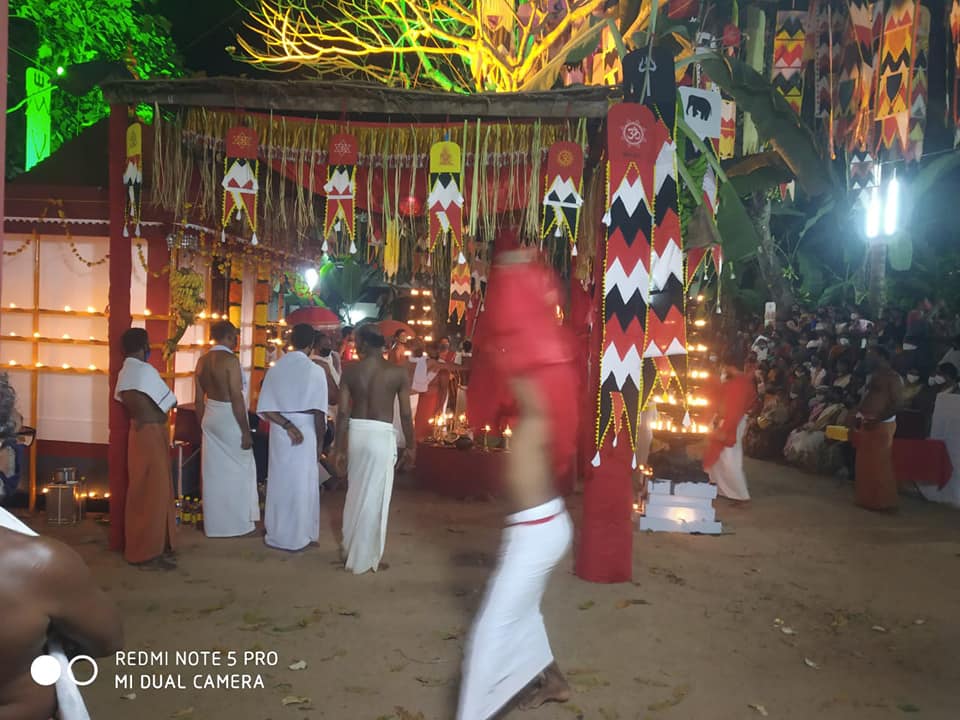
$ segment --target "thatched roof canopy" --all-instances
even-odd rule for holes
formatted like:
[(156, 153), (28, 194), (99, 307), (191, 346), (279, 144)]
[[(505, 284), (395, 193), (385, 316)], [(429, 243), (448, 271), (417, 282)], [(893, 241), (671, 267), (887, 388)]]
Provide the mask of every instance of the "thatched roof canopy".
[(344, 114), (399, 115), (417, 118), (534, 118), (560, 120), (568, 118), (604, 118), (611, 100), (619, 93), (618, 89), (599, 87), (577, 87), (532, 93), (486, 93), (465, 95), (439, 91), (397, 89), (378, 85), (317, 80), (260, 80), (236, 78), (191, 78), (141, 81), (116, 81), (103, 84), (104, 97), (111, 103), (176, 105), (186, 107), (228, 108), (339, 116)]

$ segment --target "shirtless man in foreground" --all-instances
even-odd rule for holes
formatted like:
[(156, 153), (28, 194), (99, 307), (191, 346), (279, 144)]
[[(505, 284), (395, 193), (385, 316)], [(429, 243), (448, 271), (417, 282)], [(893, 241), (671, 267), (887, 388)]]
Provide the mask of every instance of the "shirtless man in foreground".
[[(457, 720), (488, 720), (513, 703), (530, 710), (547, 702), (566, 702), (572, 693), (554, 658), (539, 607), (550, 575), (569, 549), (572, 538), (572, 523), (553, 479), (568, 470), (574, 458), (577, 421), (576, 394), (569, 391), (577, 385), (572, 339), (557, 323), (555, 309), (560, 297), (550, 271), (534, 263), (530, 252), (518, 251), (499, 254), (490, 279), (498, 289), (496, 297), (488, 301), (485, 340), (489, 345), (487, 358), (511, 397), (519, 414), (510, 452), (505, 457), (504, 490), (508, 508), (499, 559), (465, 647)], [(491, 411), (476, 394), (468, 402), (481, 413)], [(516, 307), (524, 307), (523, 317), (516, 313)]]
[[(123, 629), (117, 608), (97, 584), (81, 558), (69, 547), (51, 539), (29, 536), (0, 526), (0, 605), (4, 618), (0, 625), (0, 720), (49, 720), (58, 714), (55, 687), (42, 687), (32, 680), (30, 669), (35, 658), (45, 654), (48, 634), (52, 633), (62, 641), (68, 654), (84, 654), (94, 657), (106, 657), (123, 647)], [(86, 678), (88, 663), (76, 663), (77, 678)]]
[(400, 420), (406, 443), (400, 468), (412, 467), (415, 457), (414, 429), (410, 404), (410, 385), (407, 370), (384, 359), (384, 339), (373, 327), (365, 326), (356, 331), (359, 361), (345, 366), (341, 383), (339, 411), (333, 463), (339, 475), (348, 474), (349, 484), (344, 508), (343, 531), (343, 546), (346, 568), (357, 574), (379, 569), (386, 538), (387, 517), (397, 456), (396, 431), (393, 423), (395, 403), (399, 403)]

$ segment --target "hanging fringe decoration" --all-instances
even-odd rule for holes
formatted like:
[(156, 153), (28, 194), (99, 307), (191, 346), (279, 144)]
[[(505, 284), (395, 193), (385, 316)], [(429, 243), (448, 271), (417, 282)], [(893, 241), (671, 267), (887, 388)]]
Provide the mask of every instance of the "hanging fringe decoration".
[(467, 262), (462, 248), (463, 233), (463, 210), (464, 200), (461, 190), (461, 149), (456, 143), (445, 141), (433, 144), (430, 151), (429, 193), (427, 200), (429, 216), (429, 249), (431, 253), (435, 250), (437, 243), (442, 240), (444, 247), (449, 237), (456, 253), (455, 257), (456, 263), (461, 265)]
[(583, 205), (583, 151), (577, 143), (564, 141), (555, 143), (549, 147), (545, 182), (546, 190), (542, 201), (543, 205), (541, 231), (541, 238), (545, 240), (552, 235), (560, 238), (565, 236), (569, 239), (572, 257), (578, 255), (577, 240), (581, 210)]
[(258, 167), (258, 135), (252, 128), (236, 127), (229, 130), (226, 137), (226, 156), (224, 160), (224, 174), (222, 182), (223, 200), (221, 219), (221, 239), (224, 239), (226, 229), (231, 220), (231, 215), (235, 212), (237, 222), (241, 221), (245, 218), (252, 232), (250, 243), (257, 246), (258, 241), (256, 233), (257, 225)]
[(139, 122), (135, 122), (127, 128), (126, 137), (126, 166), (123, 176), (123, 181), (127, 190), (126, 205), (124, 216), (123, 237), (129, 237), (128, 223), (134, 223), (134, 237), (139, 238), (141, 234), (141, 212), (143, 177), (142, 127)]
[(326, 204), (324, 230), (324, 252), (329, 252), (329, 238), (350, 239), (350, 254), (356, 254), (355, 237), (356, 233), (355, 220), (356, 168), (358, 158), (356, 137), (346, 133), (339, 133), (330, 139), (328, 154), (327, 181), (323, 187), (326, 198)]

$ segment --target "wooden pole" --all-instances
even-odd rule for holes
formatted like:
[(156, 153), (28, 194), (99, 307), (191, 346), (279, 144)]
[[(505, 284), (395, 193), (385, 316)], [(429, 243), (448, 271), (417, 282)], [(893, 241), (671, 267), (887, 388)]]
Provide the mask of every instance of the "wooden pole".
[[(37, 339), (40, 331), (40, 305), (41, 301), (40, 286), (40, 264), (41, 260), (40, 251), (41, 240), (38, 232), (33, 241), (34, 247), (33, 301), (32, 322), (33, 341), (32, 346), (32, 360), (33, 366), (30, 379), (30, 412), (31, 424), (39, 433), (38, 404), (39, 380), (39, 371), (36, 365), (39, 361), (39, 343)], [(31, 514), (35, 512), (37, 488), (37, 450), (38, 444), (36, 436), (30, 447), (29, 498), (28, 510)]]
[(118, 375), (124, 361), (124, 355), (121, 345), (121, 336), (132, 324), (130, 295), (132, 268), (132, 252), (130, 239), (123, 236), (126, 191), (123, 180), (126, 149), (127, 105), (114, 103), (111, 107), (109, 122), (109, 188), (108, 192), (110, 225), (109, 248), (110, 255), (108, 300), (109, 304), (108, 333), (110, 355), (109, 408), (109, 449), (108, 453), (110, 500), (110, 548), (119, 551), (124, 549), (125, 527), (125, 504), (128, 481), (127, 470), (127, 444), (129, 429), (128, 416), (122, 404), (113, 400)]

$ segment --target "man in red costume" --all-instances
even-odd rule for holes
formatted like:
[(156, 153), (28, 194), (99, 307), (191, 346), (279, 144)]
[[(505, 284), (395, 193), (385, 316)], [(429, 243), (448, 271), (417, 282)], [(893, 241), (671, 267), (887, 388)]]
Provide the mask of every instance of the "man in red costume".
[(746, 429), (747, 413), (756, 400), (757, 394), (753, 379), (741, 371), (738, 361), (729, 354), (724, 360), (724, 368), (718, 395), (717, 415), (714, 421), (714, 428), (703, 456), (703, 468), (708, 473), (711, 482), (717, 485), (719, 495), (737, 502), (748, 502), (750, 498), (743, 466), (743, 437)]
[(503, 411), (501, 404), (509, 402), (517, 407), (518, 422), (513, 434), (512, 452), (507, 455), (505, 490), (512, 514), (507, 516), (499, 562), (490, 581), (466, 647), (457, 720), (488, 720), (516, 697), (523, 707), (536, 707), (546, 702), (569, 700), (570, 688), (553, 658), (539, 606), (550, 574), (569, 549), (573, 526), (553, 481), (570, 470), (576, 454), (578, 408), (572, 339), (558, 323), (555, 310), (560, 298), (553, 276), (545, 267), (533, 263), (534, 254), (525, 250), (498, 254), (490, 279), (490, 293), (484, 320), (483, 363), (491, 368), (481, 397), (471, 382), (469, 402), (474, 425), (491, 424)]

